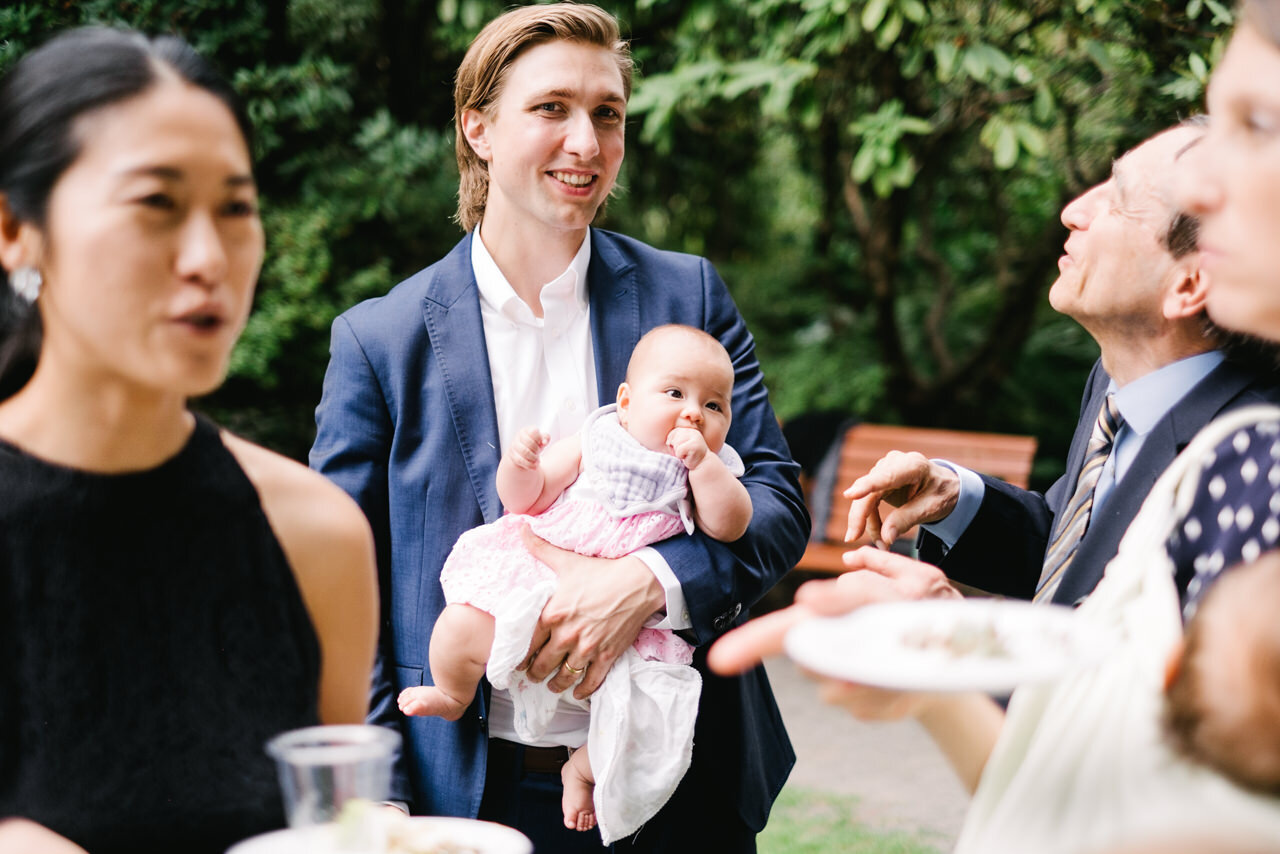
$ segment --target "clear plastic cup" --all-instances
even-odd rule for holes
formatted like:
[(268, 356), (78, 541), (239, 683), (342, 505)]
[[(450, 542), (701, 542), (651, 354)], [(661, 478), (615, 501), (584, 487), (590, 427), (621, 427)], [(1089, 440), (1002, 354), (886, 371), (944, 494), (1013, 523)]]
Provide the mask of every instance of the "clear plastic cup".
[(288, 824), (293, 828), (305, 828), (337, 823), (341, 837), (353, 844), (340, 847), (362, 848), (371, 842), (367, 837), (378, 823), (370, 818), (370, 804), (389, 798), (393, 756), (401, 741), (400, 734), (383, 727), (366, 725), (314, 726), (286, 732), (267, 742), (266, 751), (276, 760)]

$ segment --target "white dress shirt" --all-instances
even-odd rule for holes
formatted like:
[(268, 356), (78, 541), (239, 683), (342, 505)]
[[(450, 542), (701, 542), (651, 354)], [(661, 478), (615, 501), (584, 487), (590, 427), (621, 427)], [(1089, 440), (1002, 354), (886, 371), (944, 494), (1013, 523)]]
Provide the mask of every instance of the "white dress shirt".
[[(541, 318), (517, 295), (482, 242), (478, 227), (471, 243), (471, 261), (478, 289), (497, 419), (500, 453), (525, 426), (536, 425), (554, 441), (577, 432), (587, 415), (599, 406), (587, 287), (591, 248), (590, 231), (566, 271), (540, 289)], [(661, 555), (651, 547), (634, 552), (654, 573), (666, 592), (667, 617), (654, 625), (677, 629), (691, 626), (679, 582)], [(540, 746), (584, 744), (586, 738), (587, 714), (582, 705), (571, 700), (571, 692), (565, 692), (557, 715)], [(489, 736), (518, 741), (513, 724), (513, 706), (505, 692), (493, 690), (490, 711)]]

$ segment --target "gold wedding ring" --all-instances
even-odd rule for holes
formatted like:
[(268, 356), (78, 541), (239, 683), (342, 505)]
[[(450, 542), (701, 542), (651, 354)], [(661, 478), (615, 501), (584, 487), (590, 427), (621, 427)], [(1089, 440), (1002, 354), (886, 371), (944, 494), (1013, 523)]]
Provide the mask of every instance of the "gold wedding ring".
[(568, 663), (567, 658), (562, 666), (572, 674), (575, 675), (579, 675), (585, 671), (586, 666), (580, 669), (574, 667)]

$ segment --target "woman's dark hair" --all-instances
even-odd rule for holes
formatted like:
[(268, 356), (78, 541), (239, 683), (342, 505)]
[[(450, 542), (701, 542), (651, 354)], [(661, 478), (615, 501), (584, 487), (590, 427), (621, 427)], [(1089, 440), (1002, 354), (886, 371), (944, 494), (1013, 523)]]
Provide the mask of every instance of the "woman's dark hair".
[[(95, 110), (138, 97), (169, 73), (219, 98), (232, 113), (251, 151), (251, 126), (240, 102), (225, 79), (184, 41), (171, 35), (150, 39), (134, 31), (88, 26), (61, 34), (19, 60), (0, 82), (0, 191), (13, 218), (43, 228), (52, 187), (79, 156), (81, 141), (75, 132), (77, 120)], [(0, 267), (0, 401), (22, 388), (33, 373), (40, 346), (41, 326), (38, 310), (13, 292), (7, 273)]]

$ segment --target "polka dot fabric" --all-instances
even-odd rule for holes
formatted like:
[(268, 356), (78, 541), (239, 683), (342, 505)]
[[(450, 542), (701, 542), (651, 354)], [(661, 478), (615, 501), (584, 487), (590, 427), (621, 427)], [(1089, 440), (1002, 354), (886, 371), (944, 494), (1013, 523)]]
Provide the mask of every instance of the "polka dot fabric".
[(1183, 520), (1171, 536), (1168, 546), (1180, 582), (1186, 585), (1185, 618), (1189, 619), (1209, 586), (1221, 571), (1243, 561), (1250, 561), (1280, 545), (1280, 421), (1270, 420), (1240, 430), (1219, 444), (1205, 466), (1201, 481), (1205, 486), (1198, 494)]

